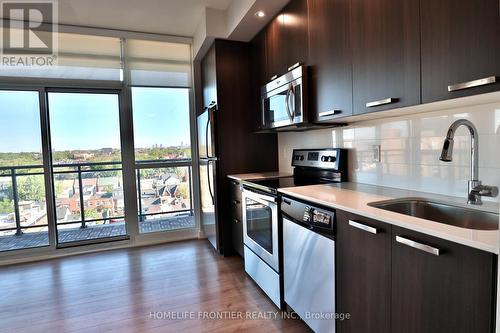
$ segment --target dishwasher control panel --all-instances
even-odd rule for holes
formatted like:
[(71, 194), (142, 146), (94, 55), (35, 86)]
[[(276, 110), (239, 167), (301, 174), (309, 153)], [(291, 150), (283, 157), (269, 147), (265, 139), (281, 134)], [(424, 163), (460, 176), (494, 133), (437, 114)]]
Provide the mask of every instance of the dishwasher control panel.
[(304, 212), (302, 222), (318, 226), (324, 228), (331, 229), (333, 226), (333, 222), (334, 212), (326, 212), (316, 208), (307, 206), (304, 208)]
[(286, 197), (283, 197), (281, 203), (281, 211), (284, 217), (287, 217), (296, 223), (313, 230), (328, 237), (332, 237), (334, 233), (335, 215), (335, 211), (312, 206), (311, 204)]

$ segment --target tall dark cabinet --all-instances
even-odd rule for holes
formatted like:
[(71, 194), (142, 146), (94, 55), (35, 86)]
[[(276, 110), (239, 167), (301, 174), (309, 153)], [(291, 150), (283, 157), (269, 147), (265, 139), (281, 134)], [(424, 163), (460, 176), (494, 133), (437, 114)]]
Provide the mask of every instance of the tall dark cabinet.
[[(495, 91), (500, 89), (500, 2), (496, 0), (479, 0), (469, 1), (447, 0), (421, 0), (422, 62), (422, 103)], [(470, 84), (472, 80), (474, 87), (467, 88), (466, 82)], [(491, 82), (496, 79), (496, 83)], [(475, 80), (486, 79), (482, 81)]]
[(215, 210), (219, 248), (220, 252), (227, 256), (233, 254), (232, 237), (234, 228), (241, 228), (232, 218), (231, 192), (232, 188), (227, 175), (241, 173), (267, 171), (274, 171), (278, 169), (277, 134), (254, 134), (256, 119), (259, 114), (255, 100), (255, 94), (251, 88), (252, 80), (251, 55), (249, 43), (220, 40), (215, 40), (214, 44), (207, 54), (201, 61), (199, 68), (201, 75), (195, 75), (202, 81), (203, 102), (196, 104), (208, 106), (215, 100), (217, 107), (215, 113), (216, 131), (215, 144), (217, 148), (217, 168), (215, 177)]
[(351, 22), (350, 27), (352, 47), (353, 75), (353, 102), (354, 114), (358, 114), (420, 104), (420, 59), (419, 0), (351, 0)]

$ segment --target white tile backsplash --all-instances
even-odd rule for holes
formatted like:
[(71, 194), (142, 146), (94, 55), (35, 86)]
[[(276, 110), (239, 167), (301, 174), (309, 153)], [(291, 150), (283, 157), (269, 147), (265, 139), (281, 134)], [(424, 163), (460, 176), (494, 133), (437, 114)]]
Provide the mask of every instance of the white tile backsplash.
[[(500, 186), (500, 102), (477, 105), (381, 119), (359, 122), (347, 127), (300, 132), (279, 133), (279, 166), (281, 172), (291, 172), (291, 155), (294, 148), (313, 148), (336, 147), (349, 149), (349, 181), (465, 197), (469, 178), (470, 150), (470, 137), (466, 128), (461, 128), (456, 132), (453, 159), (452, 163), (438, 161), (446, 131), (452, 122), (462, 118), (468, 119), (474, 123), (479, 133), (479, 176), (484, 184)], [(373, 145), (381, 145), (381, 163), (373, 160)], [(488, 200), (500, 201), (498, 198)]]

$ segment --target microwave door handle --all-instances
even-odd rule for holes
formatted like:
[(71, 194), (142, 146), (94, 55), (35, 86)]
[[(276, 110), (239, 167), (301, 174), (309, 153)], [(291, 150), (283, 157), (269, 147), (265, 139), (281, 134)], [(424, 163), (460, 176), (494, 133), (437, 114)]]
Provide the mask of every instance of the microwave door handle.
[(291, 112), (289, 105), (289, 100), (290, 94), (292, 90), (292, 89), (291, 85), (290, 87), (287, 91), (285, 101), (285, 106), (288, 117), (291, 123), (293, 123), (293, 119), (294, 117)]

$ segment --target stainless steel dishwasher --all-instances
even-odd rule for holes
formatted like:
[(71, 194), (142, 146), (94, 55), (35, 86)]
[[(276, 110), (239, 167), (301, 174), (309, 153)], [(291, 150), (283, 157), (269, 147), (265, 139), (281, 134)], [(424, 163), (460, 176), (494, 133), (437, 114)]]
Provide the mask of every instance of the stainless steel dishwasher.
[(284, 299), (286, 304), (297, 313), (306, 324), (316, 333), (335, 332), (335, 248), (334, 233), (335, 211), (314, 207), (305, 203), (285, 197), (283, 197), (281, 204), (283, 227), (283, 249)]

